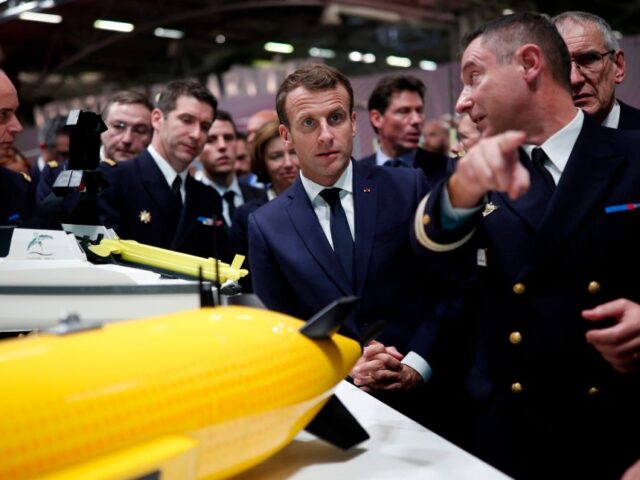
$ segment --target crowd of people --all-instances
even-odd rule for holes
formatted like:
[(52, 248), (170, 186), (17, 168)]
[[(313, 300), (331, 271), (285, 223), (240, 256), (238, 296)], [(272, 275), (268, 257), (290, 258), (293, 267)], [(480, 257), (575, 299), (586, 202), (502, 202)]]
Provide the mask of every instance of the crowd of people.
[[(100, 169), (109, 184), (98, 196), (100, 220), (124, 238), (196, 255), (229, 261), (236, 252), (248, 256), (250, 279), (242, 288), (255, 292), (268, 308), (307, 319), (338, 297), (356, 295), (360, 303), (344, 330), (360, 338), (383, 323), (382, 333), (366, 345), (349, 381), (452, 440), (514, 478), (640, 478), (640, 443), (634, 439), (640, 423), (640, 286), (635, 275), (640, 269), (640, 111), (616, 98), (615, 87), (625, 79), (625, 55), (606, 20), (585, 12), (567, 12), (551, 19), (532, 13), (506, 15), (483, 24), (464, 38), (461, 62), (462, 90), (456, 104), (455, 141), (442, 118), (425, 122), (425, 83), (409, 74), (384, 76), (370, 94), (367, 112), (379, 146), (374, 154), (359, 160), (352, 157), (356, 128), (353, 91), (349, 79), (333, 67), (313, 62), (291, 73), (278, 88), (274, 110), (261, 110), (250, 118), (246, 133), (239, 132), (231, 114), (219, 109), (215, 97), (197, 81), (177, 80), (166, 85), (153, 105), (139, 92), (116, 93), (102, 113), (108, 129), (103, 133)], [(0, 224), (18, 225), (55, 195), (50, 188), (67, 161), (70, 141), (63, 120), (54, 117), (45, 123), (39, 140), (42, 154), (28, 175), (0, 166)], [(8, 76), (0, 73), (0, 157), (10, 158), (13, 141), (22, 128), (17, 118), (18, 95)]]

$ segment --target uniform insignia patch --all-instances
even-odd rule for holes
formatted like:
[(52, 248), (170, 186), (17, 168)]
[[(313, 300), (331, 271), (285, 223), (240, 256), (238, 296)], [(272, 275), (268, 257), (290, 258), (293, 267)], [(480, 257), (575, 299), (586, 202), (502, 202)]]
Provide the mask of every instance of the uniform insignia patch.
[(139, 212), (139, 218), (142, 223), (150, 223), (152, 219), (151, 214), (149, 211), (143, 210)]
[(495, 211), (499, 209), (499, 206), (496, 205), (491, 202), (488, 202), (485, 206), (483, 211), (482, 212), (482, 217), (486, 217)]

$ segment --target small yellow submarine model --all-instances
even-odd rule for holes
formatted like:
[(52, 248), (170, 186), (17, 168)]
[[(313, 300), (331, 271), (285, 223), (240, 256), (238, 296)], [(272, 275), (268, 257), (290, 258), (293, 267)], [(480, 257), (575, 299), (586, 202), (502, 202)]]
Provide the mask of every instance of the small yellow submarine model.
[(369, 436), (332, 393), (334, 386), (347, 375), (361, 354), (360, 343), (336, 332), (345, 317), (349, 315), (356, 300), (351, 297), (333, 303), (306, 323), (290, 316), (246, 305), (212, 307), (148, 318), (94, 326), (68, 320), (50, 330), (0, 342), (0, 380), (4, 393), (0, 398), (0, 479), (145, 479), (180, 480), (226, 478), (248, 469), (285, 447), (303, 427), (345, 448), (365, 440)]

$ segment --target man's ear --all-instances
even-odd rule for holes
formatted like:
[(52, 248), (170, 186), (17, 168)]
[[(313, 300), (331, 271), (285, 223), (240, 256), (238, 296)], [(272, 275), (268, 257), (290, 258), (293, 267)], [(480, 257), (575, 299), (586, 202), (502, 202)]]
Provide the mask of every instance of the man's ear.
[(293, 144), (290, 131), (289, 130), (285, 125), (281, 124), (279, 126), (279, 133), (280, 137), (285, 145), (285, 149), (286, 147), (288, 149), (293, 147)]
[[(383, 113), (378, 110), (374, 109), (370, 111), (369, 110), (369, 115), (371, 124), (376, 128), (374, 129), (381, 129), (383, 121)], [(355, 125), (355, 121), (354, 119), (354, 123)]]
[(356, 113), (354, 110), (351, 114), (352, 132), (352, 137), (355, 137), (357, 132)]
[(542, 53), (539, 47), (534, 44), (525, 44), (516, 51), (514, 55), (515, 60), (521, 69), (524, 78), (527, 83), (530, 83), (537, 79), (542, 68), (543, 60)]
[(615, 73), (614, 72), (615, 83), (620, 84), (624, 80), (626, 64), (625, 63), (624, 52), (621, 50), (617, 50), (613, 55), (613, 61)]
[(164, 115), (163, 113), (160, 109), (156, 108), (152, 110), (151, 115), (151, 122), (154, 129), (155, 130), (159, 130), (164, 120)]

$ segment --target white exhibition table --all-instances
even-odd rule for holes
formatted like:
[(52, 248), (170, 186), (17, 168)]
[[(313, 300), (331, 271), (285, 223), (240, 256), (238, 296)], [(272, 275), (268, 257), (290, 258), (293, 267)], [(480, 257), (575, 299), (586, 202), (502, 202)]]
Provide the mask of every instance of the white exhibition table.
[(303, 431), (284, 449), (264, 462), (233, 479), (279, 480), (284, 479), (308, 480), (371, 479), (423, 479), (436, 480), (475, 479), (489, 480), (510, 478), (499, 471), (345, 381), (341, 381), (336, 390), (337, 395), (370, 435), (370, 439), (348, 451), (343, 451)]

